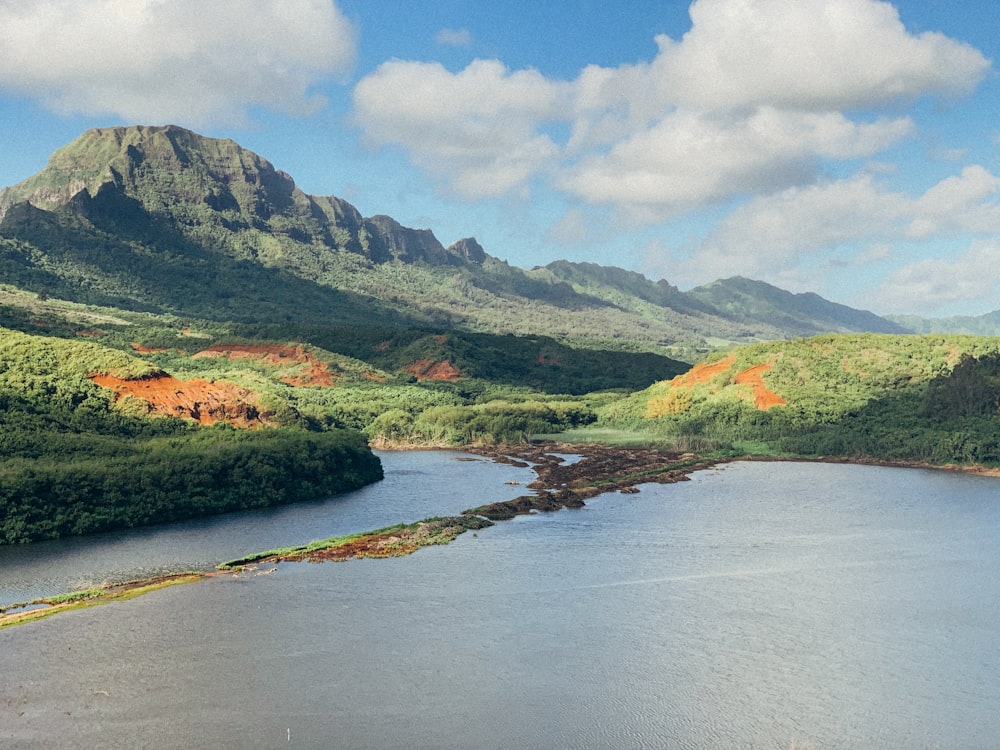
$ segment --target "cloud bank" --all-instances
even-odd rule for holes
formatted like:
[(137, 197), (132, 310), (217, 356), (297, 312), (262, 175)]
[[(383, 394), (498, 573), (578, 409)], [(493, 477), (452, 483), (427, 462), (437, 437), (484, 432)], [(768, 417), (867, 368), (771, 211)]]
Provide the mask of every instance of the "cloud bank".
[(356, 55), (356, 31), (330, 0), (34, 0), (30, 2), (0, 0), (0, 88), (39, 99), (45, 106), (60, 114), (116, 115), (130, 122), (178, 122), (195, 126), (245, 123), (250, 109), (259, 107), (295, 115), (308, 114), (325, 105), (325, 100), (314, 92), (315, 85), (332, 75), (342, 75), (350, 69)]
[(691, 273), (696, 267), (701, 274), (760, 276), (771, 269), (798, 266), (805, 258), (822, 249), (861, 243), (903, 243), (959, 234), (984, 234), (1000, 232), (1000, 179), (981, 166), (972, 164), (959, 174), (942, 180), (917, 198), (887, 189), (871, 174), (862, 173), (843, 180), (790, 188), (775, 194), (759, 197), (732, 211), (707, 237), (681, 273)]
[[(913, 123), (906, 117), (879, 114), (928, 95), (957, 97), (973, 89), (990, 65), (976, 49), (936, 33), (911, 35), (890, 3), (868, 0), (700, 0), (690, 6), (692, 29), (679, 40), (657, 36), (658, 54), (649, 62), (612, 68), (588, 66), (572, 81), (551, 80), (532, 70), (510, 71), (498, 61), (476, 61), (454, 74), (440, 65), (393, 60), (362, 79), (354, 91), (356, 120), (369, 142), (402, 147), (414, 163), (460, 194), (474, 199), (521, 191), (539, 177), (583, 203), (612, 206), (639, 222), (658, 222), (686, 210), (724, 201), (733, 196), (770, 193), (816, 180), (821, 160), (853, 160), (877, 154), (912, 133)], [(570, 133), (560, 140), (550, 134), (558, 130)]]

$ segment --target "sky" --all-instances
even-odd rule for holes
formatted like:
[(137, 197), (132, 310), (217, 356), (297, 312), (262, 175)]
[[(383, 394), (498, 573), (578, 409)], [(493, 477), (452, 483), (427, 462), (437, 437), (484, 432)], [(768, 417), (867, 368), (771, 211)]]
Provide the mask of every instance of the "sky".
[(432, 229), (445, 246), (473, 235), (490, 254), (526, 269), (560, 259), (623, 267), (686, 289), (737, 274), (882, 314), (976, 315), (1000, 309), (1000, 4), (993, 0), (659, 0), (493, 0), (0, 0), (0, 187), (15, 184), (44, 168), (50, 153), (93, 126), (178, 124), (212, 137), (231, 138), (290, 174), (306, 193), (344, 197), (365, 215), (388, 214), (406, 226)]

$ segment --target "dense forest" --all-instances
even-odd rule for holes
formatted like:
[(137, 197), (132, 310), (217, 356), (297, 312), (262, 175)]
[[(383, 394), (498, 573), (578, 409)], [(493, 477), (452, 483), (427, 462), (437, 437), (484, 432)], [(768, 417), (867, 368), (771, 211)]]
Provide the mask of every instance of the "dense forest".
[(84, 376), (93, 371), (108, 370), (140, 380), (156, 372), (149, 364), (122, 352), (90, 342), (27, 335), (0, 329), (0, 543), (15, 543), (156, 523), (223, 512), (321, 498), (382, 479), (381, 465), (358, 432), (330, 428), (321, 432), (298, 428), (236, 430), (224, 422), (208, 428), (171, 416), (154, 418), (130, 416), (115, 406), (107, 393)]

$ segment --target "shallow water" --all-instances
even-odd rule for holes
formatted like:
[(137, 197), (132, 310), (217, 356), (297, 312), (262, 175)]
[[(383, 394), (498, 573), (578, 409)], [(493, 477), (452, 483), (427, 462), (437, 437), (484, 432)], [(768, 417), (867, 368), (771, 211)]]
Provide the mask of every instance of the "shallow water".
[(520, 518), (406, 558), (319, 565), (283, 564), (269, 577), (221, 577), (0, 632), (0, 745), (29, 747), (638, 748), (993, 748), (1000, 742), (1000, 651), (995, 636), (1000, 614), (1000, 507), (997, 480), (934, 472), (839, 465), (741, 463), (694, 475), (692, 482), (643, 486), (640, 495), (611, 494), (590, 500), (586, 508)]

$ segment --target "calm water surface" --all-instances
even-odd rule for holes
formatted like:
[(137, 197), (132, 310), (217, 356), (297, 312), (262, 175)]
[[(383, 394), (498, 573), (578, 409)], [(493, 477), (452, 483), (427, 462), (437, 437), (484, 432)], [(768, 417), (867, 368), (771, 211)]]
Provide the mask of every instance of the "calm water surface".
[(527, 491), (504, 482), (530, 482), (536, 477), (532, 471), (499, 464), (472, 455), (446, 451), (415, 451), (411, 452), (378, 452), (386, 474), (385, 480), (356, 491), (316, 502), (226, 515), (123, 533), (119, 532), (28, 545), (0, 546), (0, 605), (165, 573), (214, 569), (217, 564), (260, 551), (449, 514), (485, 503), (509, 499)]
[[(741, 463), (694, 475), (693, 481), (595, 498), (583, 509), (520, 518), (406, 558), (319, 565), (283, 563), (272, 576), (223, 577), (0, 632), (0, 747), (523, 748), (993, 748), (1000, 745), (1000, 575), (1000, 509), (998, 480), (932, 472), (837, 465)], [(402, 487), (415, 496), (424, 480), (444, 482), (456, 496), (520, 494), (485, 464), (463, 464), (434, 453)], [(450, 473), (455, 467), (472, 471), (469, 487)], [(462, 501), (440, 510), (451, 513), (472, 503)], [(272, 524), (274, 514), (242, 522)]]

